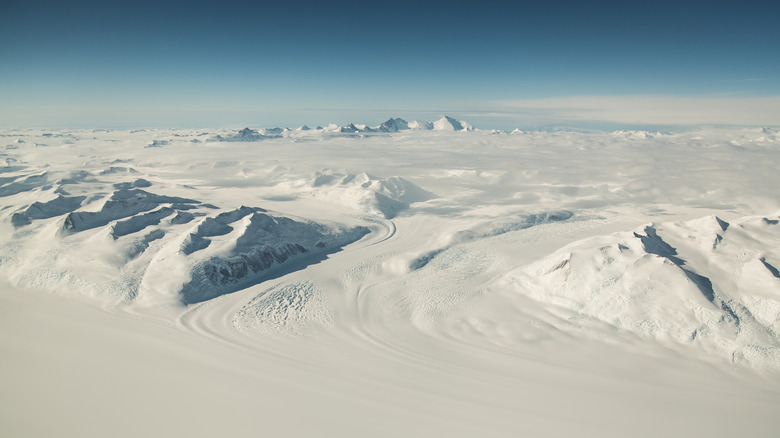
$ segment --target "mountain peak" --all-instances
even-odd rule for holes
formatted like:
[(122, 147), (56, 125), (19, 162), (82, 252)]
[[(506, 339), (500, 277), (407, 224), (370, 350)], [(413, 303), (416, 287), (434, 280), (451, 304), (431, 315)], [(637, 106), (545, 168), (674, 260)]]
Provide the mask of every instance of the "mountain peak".
[(451, 117), (444, 115), (442, 118), (433, 123), (433, 129), (443, 131), (468, 131), (473, 130), (473, 126), (468, 123), (464, 121), (459, 121)]
[(402, 130), (406, 130), (410, 129), (408, 122), (403, 119), (399, 118), (391, 118), (380, 125), (378, 129), (383, 132), (396, 132)]

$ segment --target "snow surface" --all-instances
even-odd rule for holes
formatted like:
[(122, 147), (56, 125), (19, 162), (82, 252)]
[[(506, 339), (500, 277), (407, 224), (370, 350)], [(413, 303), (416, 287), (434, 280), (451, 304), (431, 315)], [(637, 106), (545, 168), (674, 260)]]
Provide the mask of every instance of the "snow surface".
[(636, 131), (601, 133), (474, 130), (471, 125), (446, 116), (433, 123), (393, 118), (375, 128), (357, 123), (322, 128), (217, 130), (65, 131), (0, 131), (0, 351), (2, 355), (0, 430), (4, 436), (542, 436), (778, 436), (780, 432), (780, 212), (777, 130), (769, 129), (705, 128), (676, 133)]

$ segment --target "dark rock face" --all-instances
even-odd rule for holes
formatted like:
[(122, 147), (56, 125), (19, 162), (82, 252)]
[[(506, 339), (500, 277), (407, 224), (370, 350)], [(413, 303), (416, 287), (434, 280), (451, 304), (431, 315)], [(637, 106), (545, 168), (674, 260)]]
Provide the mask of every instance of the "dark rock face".
[(205, 277), (213, 284), (222, 286), (235, 284), (251, 274), (257, 274), (270, 268), (274, 263), (280, 264), (297, 255), (310, 252), (299, 244), (287, 244), (278, 248), (268, 247), (255, 249), (247, 254), (242, 254), (226, 259), (213, 258), (202, 265)]
[[(194, 303), (207, 300), (245, 288), (281, 273), (295, 270), (322, 260), (329, 254), (340, 250), (343, 246), (358, 240), (370, 231), (366, 227), (358, 227), (338, 232), (334, 232), (319, 224), (307, 222), (300, 222), (289, 218), (272, 216), (260, 211), (253, 211), (244, 231), (236, 240), (234, 249), (226, 255), (207, 258), (195, 264), (190, 273), (190, 280), (181, 287), (180, 294), (183, 303)], [(189, 235), (182, 247), (182, 253), (189, 255), (209, 246), (210, 242), (207, 235), (197, 232)], [(234, 210), (223, 215), (237, 215)]]
[(250, 280), (259, 280), (265, 272), (278, 267), (292, 258), (311, 252), (300, 244), (294, 243), (288, 243), (278, 247), (265, 246), (256, 248), (247, 253), (242, 253), (226, 258), (215, 257), (207, 259), (193, 268), (191, 281), (184, 285), (181, 290), (182, 301), (186, 303), (192, 303), (204, 301), (251, 285)]
[(379, 126), (379, 131), (384, 132), (397, 132), (401, 130), (406, 130), (410, 129), (408, 122), (400, 118), (391, 118)]

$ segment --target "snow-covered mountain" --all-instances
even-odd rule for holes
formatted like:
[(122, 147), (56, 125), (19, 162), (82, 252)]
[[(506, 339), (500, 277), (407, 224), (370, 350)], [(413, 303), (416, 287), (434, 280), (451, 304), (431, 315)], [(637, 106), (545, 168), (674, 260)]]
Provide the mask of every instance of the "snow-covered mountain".
[[(410, 122), (400, 118), (391, 118), (377, 126), (372, 126), (356, 123), (349, 123), (343, 126), (331, 123), (324, 127), (310, 128), (305, 125), (293, 130), (285, 128), (267, 128), (255, 129), (247, 128), (231, 133), (215, 135), (210, 141), (233, 142), (251, 142), (274, 138), (299, 135), (314, 135), (322, 133), (353, 135), (357, 134), (364, 135), (393, 133), (410, 130), (462, 131), (471, 131), (475, 128), (466, 121), (458, 120), (448, 116), (444, 116), (434, 123), (418, 120)], [(148, 147), (155, 147), (167, 144), (166, 140), (156, 140)]]
[(409, 123), (409, 128), (413, 130), (431, 130), (433, 129), (433, 125), (432, 123), (420, 120), (416, 120)]
[(386, 178), (380, 178), (364, 172), (352, 173), (330, 169), (323, 169), (316, 172), (312, 178), (282, 182), (276, 186), (281, 192), (294, 193), (300, 195), (304, 194), (317, 199), (367, 213), (391, 219), (401, 212), (409, 208), (411, 204), (431, 200), (437, 196), (425, 190), (404, 178), (395, 176)]
[(177, 257), (155, 258), (147, 270), (150, 276), (142, 280), (142, 291), (145, 281), (157, 282), (150, 279), (158, 272), (169, 280), (178, 272), (181, 284), (179, 294), (184, 303), (200, 302), (248, 287), (274, 275), (279, 275), (293, 263), (297, 263), (298, 267), (317, 262), (329, 254), (361, 238), (370, 231), (366, 227), (346, 228), (325, 225), (304, 220), (286, 217), (258, 208), (243, 207), (207, 217), (188, 233), (182, 242)]
[(231, 142), (251, 142), (258, 141), (269, 138), (274, 138), (279, 136), (275, 135), (269, 135), (261, 134), (258, 130), (254, 130), (247, 127), (241, 130), (234, 134), (225, 136), (218, 135), (213, 138), (214, 141)]
[(409, 123), (404, 120), (400, 118), (391, 118), (381, 124), (378, 128), (379, 131), (384, 132), (397, 132), (402, 130), (406, 130), (410, 129)]
[[(120, 187), (108, 196), (94, 195), (68, 196), (60, 194), (46, 202), (37, 201), (10, 216), (10, 221), (21, 233), (31, 229), (40, 236), (41, 245), (23, 259), (14, 275), (19, 284), (56, 289), (78, 288), (81, 292), (121, 301), (180, 301), (184, 303), (199, 302), (247, 287), (293, 266), (298, 270), (363, 237), (369, 230), (364, 227), (344, 227), (333, 224), (328, 225), (291, 217), (256, 207), (242, 207), (232, 210), (225, 210), (189, 198), (161, 195), (131, 187), (152, 185), (141, 178), (133, 182), (114, 184)], [(91, 253), (110, 254), (107, 261), (84, 265), (72, 258), (77, 254), (86, 255)], [(98, 266), (105, 270), (105, 275), (93, 276)]]
[(650, 224), (631, 232), (590, 238), (571, 244), (547, 257), (507, 276), (500, 283), (536, 300), (558, 306), (638, 334), (660, 340), (670, 340), (699, 350), (704, 353), (755, 366), (780, 369), (780, 302), (774, 292), (780, 285), (780, 217), (748, 217), (730, 223), (711, 216), (686, 222)]
[(468, 123), (464, 121), (459, 121), (452, 118), (448, 116), (444, 116), (438, 120), (433, 123), (433, 129), (439, 131), (469, 131), (473, 130), (473, 126)]

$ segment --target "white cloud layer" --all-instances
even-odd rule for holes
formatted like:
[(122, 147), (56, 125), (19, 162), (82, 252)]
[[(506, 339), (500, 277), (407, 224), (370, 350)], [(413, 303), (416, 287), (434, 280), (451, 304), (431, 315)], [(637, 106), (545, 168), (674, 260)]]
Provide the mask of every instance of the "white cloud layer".
[(495, 101), (496, 116), (502, 114), (507, 117), (532, 117), (559, 121), (610, 122), (628, 124), (690, 125), (714, 124), (733, 125), (780, 125), (780, 96), (748, 98), (660, 96), (642, 95), (632, 96), (583, 96), (541, 99)]
[(474, 102), (469, 103), (433, 102), (426, 109), (405, 105), (389, 105), (376, 110), (347, 104), (338, 108), (320, 107), (302, 108), (278, 105), (260, 101), (253, 103), (178, 103), (87, 105), (46, 104), (33, 101), (18, 105), (0, 105), (0, 128), (138, 128), (203, 127), (284, 126), (293, 127), (305, 124), (317, 124), (358, 122), (376, 125), (391, 117), (432, 120), (446, 114), (467, 120), (482, 129), (507, 129), (537, 127), (556, 125), (588, 127), (599, 129), (615, 129), (619, 127), (644, 127), (650, 125), (679, 126), (702, 125), (780, 126), (780, 96), (743, 98), (727, 97), (695, 97), (644, 95), (623, 96), (583, 96)]

